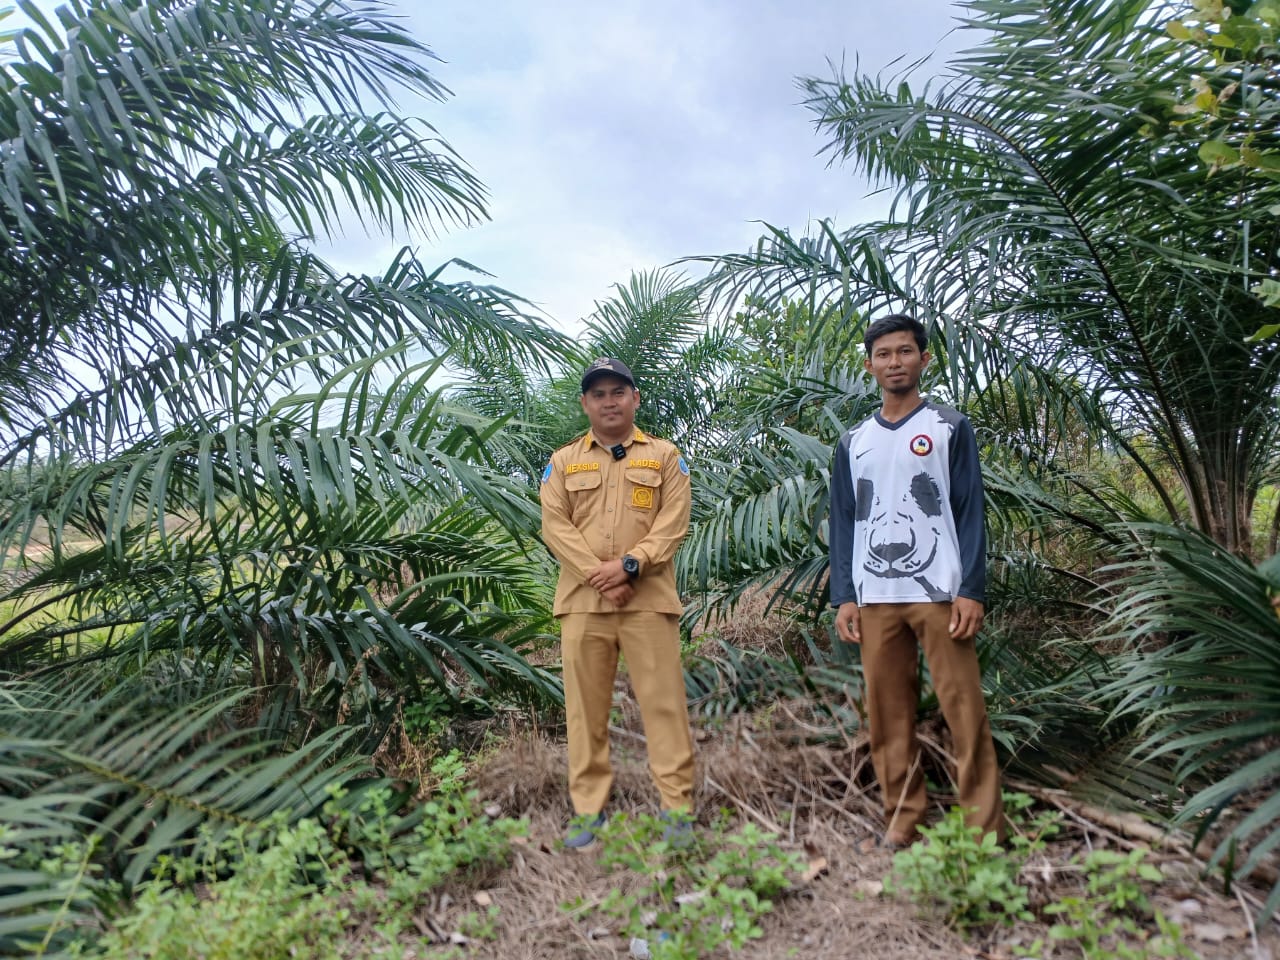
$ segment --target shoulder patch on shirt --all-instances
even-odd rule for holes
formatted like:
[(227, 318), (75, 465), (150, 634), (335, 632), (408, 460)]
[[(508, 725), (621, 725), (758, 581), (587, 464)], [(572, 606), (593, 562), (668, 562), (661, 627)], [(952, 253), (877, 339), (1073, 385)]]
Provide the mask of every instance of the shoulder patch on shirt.
[(545, 484), (551, 478), (553, 471), (553, 465), (549, 462), (545, 467), (542, 473), (540, 482)]
[(911, 452), (918, 456), (923, 457), (929, 455), (933, 449), (933, 441), (928, 435), (920, 434), (912, 438), (910, 442), (910, 446)]
[(689, 475), (690, 471), (688, 464), (684, 457), (680, 456), (678, 459), (678, 468), (683, 475)]

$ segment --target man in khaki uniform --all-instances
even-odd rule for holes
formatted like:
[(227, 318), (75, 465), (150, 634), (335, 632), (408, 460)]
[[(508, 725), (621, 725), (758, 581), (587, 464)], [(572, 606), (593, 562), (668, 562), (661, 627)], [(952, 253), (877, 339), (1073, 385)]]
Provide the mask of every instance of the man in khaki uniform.
[(591, 426), (587, 434), (554, 452), (540, 484), (543, 541), (562, 566), (552, 611), (561, 623), (569, 761), (569, 790), (576, 816), (565, 845), (582, 849), (593, 842), (612, 783), (608, 727), (619, 650), (625, 658), (646, 734), (650, 772), (660, 794), (663, 813), (680, 825), (679, 815), (690, 810), (693, 779), (693, 752), (679, 645), (678, 619), (683, 610), (675, 587), (674, 556), (688, 529), (691, 501), (689, 467), (673, 444), (645, 434), (634, 426), (640, 395), (629, 367), (614, 358), (598, 358), (583, 372), (581, 404)]

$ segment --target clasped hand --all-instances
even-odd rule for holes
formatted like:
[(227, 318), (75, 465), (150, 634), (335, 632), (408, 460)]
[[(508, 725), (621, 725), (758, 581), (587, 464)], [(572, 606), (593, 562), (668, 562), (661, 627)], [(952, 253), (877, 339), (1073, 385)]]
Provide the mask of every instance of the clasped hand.
[(635, 591), (630, 578), (622, 568), (622, 560), (618, 558), (604, 561), (588, 572), (587, 583), (617, 608), (624, 607), (634, 596)]

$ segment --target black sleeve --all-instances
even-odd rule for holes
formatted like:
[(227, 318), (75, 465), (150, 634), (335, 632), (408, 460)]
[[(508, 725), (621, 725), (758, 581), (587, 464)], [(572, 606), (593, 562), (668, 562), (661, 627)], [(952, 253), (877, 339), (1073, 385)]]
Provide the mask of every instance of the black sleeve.
[(850, 464), (849, 449), (851, 434), (847, 432), (836, 446), (830, 473), (831, 492), (828, 531), (830, 579), (830, 603), (835, 607), (848, 602), (857, 602), (852, 567), (854, 523), (856, 512), (856, 497)]
[(961, 582), (958, 595), (985, 603), (986, 561), (986, 546), (983, 484), (976, 437), (967, 418), (961, 417), (956, 424), (950, 446), (950, 502), (957, 535), (961, 567)]

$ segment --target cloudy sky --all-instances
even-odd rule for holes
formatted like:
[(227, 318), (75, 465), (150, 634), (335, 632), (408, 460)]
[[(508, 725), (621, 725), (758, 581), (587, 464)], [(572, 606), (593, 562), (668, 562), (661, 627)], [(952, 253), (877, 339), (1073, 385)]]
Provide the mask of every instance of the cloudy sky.
[[(889, 198), (841, 167), (828, 167), (795, 77), (830, 77), (840, 67), (893, 74), (926, 57), (913, 82), (942, 71), (948, 55), (972, 44), (972, 34), (956, 26), (963, 9), (949, 0), (384, 0), (441, 59), (434, 73), (454, 94), (446, 103), (401, 101), (400, 112), (424, 116), (473, 168), (489, 190), (490, 223), (437, 236), (369, 237), (353, 215), (347, 233), (319, 246), (322, 254), (344, 270), (381, 273), (401, 246), (411, 246), (428, 265), (460, 257), (495, 275), (491, 281), (533, 301), (561, 328), (570, 331), (632, 273), (669, 264), (682, 257), (744, 251), (763, 233), (762, 221), (803, 234), (812, 219), (831, 218), (843, 226), (886, 215)], [(35, 0), (48, 12), (64, 0)]]
[(400, 104), (402, 110), (419, 109), (475, 170), (489, 189), (492, 223), (436, 237), (368, 238), (356, 227), (324, 252), (346, 270), (380, 271), (400, 246), (411, 244), (428, 264), (461, 257), (496, 275), (492, 281), (536, 302), (563, 329), (569, 330), (631, 275), (690, 255), (740, 252), (762, 234), (761, 220), (802, 234), (811, 218), (833, 217), (842, 226), (885, 215), (888, 200), (844, 169), (828, 168), (794, 77), (832, 75), (828, 62), (889, 73), (930, 54), (933, 71), (941, 70), (947, 54), (971, 43), (966, 31), (954, 29), (959, 8), (942, 0), (660, 0), (400, 0), (411, 29), (444, 60), (435, 71), (455, 96), (444, 104)]

